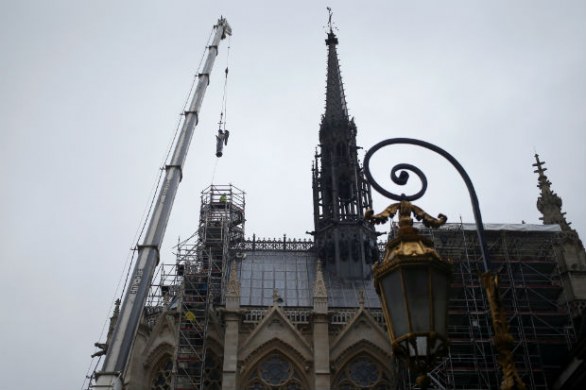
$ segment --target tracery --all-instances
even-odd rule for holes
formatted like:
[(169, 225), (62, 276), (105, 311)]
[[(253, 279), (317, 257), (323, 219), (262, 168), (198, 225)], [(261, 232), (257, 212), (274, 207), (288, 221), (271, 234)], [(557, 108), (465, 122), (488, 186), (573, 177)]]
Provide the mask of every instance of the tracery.
[(173, 362), (170, 355), (166, 355), (160, 359), (156, 366), (154, 367), (150, 390), (170, 390), (172, 383), (172, 374)]
[(306, 388), (303, 384), (302, 378), (299, 372), (293, 364), (285, 357), (278, 353), (273, 353), (264, 358), (252, 371), (246, 379), (242, 390), (305, 390)]
[(390, 390), (392, 383), (388, 372), (375, 360), (366, 354), (362, 354), (355, 357), (350, 361), (339, 371), (334, 380), (332, 389), (337, 390), (357, 390), (361, 389), (376, 390)]

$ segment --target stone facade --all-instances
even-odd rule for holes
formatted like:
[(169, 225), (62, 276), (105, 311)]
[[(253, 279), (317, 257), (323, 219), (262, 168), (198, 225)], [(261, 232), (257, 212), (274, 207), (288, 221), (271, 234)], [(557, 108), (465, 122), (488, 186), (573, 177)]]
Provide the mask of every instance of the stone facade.
[[(207, 372), (206, 389), (229, 390), (288, 388), (297, 389), (363, 388), (362, 386), (379, 386), (374, 388), (385, 389), (394, 387), (396, 375), (392, 368), (393, 357), (380, 310), (365, 308), (363, 303), (352, 309), (346, 309), (341, 313), (328, 307), (327, 291), (321, 270), (317, 271), (313, 291), (313, 307), (285, 307), (276, 290), (271, 307), (242, 307), (239, 302), (240, 284), (235, 270), (233, 266), (227, 291), (226, 306), (211, 308), (207, 347), (209, 366)], [(145, 318), (136, 338), (126, 381), (128, 390), (167, 389), (166, 375), (172, 365), (176, 336), (173, 309), (166, 309)]]
[[(289, 249), (286, 241), (243, 243), (236, 256), (229, 250), (218, 255), (218, 262), (231, 267), (227, 283), (222, 282), (223, 298), (207, 308), (203, 386), (210, 390), (395, 389), (404, 379), (400, 380), (376, 294), (372, 285), (371, 267), (378, 257), (376, 232), (363, 221), (363, 208), (371, 204), (370, 188), (363, 178), (356, 153), (356, 125), (348, 116), (336, 51), (337, 39), (331, 30), (328, 36), (328, 74), (326, 110), (320, 129), (320, 151), (313, 168), (315, 243), (298, 241), (299, 249)], [(524, 361), (535, 360), (526, 364), (525, 372), (543, 372), (543, 357), (556, 358), (573, 339), (567, 307), (571, 308), (574, 318), (580, 317), (586, 305), (586, 254), (577, 233), (569, 227), (561, 210), (561, 199), (551, 189), (541, 161), (536, 155), (541, 195), (536, 203), (545, 225), (560, 225), (561, 232), (531, 232), (524, 226), (508, 226), (509, 232), (494, 229), (491, 251), (501, 250), (502, 278), (510, 284), (503, 297), (514, 308), (520, 302), (527, 304), (517, 310), (512, 322), (520, 351), (525, 351)], [(467, 389), (471, 379), (488, 385), (473, 388), (493, 388), (498, 379), (483, 293), (473, 272), (475, 263), (473, 236), (460, 227), (461, 233), (446, 232), (437, 236), (436, 245), (459, 266), (450, 305), (450, 337), (455, 340), (451, 351), (454, 360), (446, 358), (433, 374), (449, 388)], [(178, 346), (178, 308), (168, 301), (164, 307), (147, 308), (134, 342), (128, 369), (124, 377), (126, 390), (171, 390)], [(546, 245), (547, 256), (543, 255), (543, 248), (532, 245), (541, 237), (557, 241), (555, 245)], [(538, 378), (544, 386), (549, 385), (557, 369)], [(538, 328), (556, 334), (542, 343)], [(531, 336), (527, 322), (541, 321)], [(524, 272), (533, 277), (532, 283), (522, 284)], [(516, 250), (525, 244), (529, 254)], [(551, 323), (538, 318), (543, 313)], [(349, 138), (351, 148), (342, 147)]]

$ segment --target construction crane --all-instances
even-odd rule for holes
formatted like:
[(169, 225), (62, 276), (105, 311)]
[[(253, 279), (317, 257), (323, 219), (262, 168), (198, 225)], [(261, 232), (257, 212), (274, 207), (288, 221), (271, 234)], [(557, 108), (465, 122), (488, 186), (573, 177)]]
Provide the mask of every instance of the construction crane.
[(105, 349), (105, 360), (101, 371), (96, 372), (96, 380), (93, 389), (103, 389), (122, 390), (124, 382), (124, 376), (132, 346), (139, 324), (155, 269), (159, 261), (159, 253), (177, 190), (182, 177), (182, 171), (192, 137), (198, 122), (198, 115), (209, 81), (211, 71), (218, 53), (218, 47), (221, 40), (232, 33), (231, 28), (226, 19), (221, 17), (214, 27), (214, 32), (211, 44), (208, 48), (207, 57), (201, 73), (199, 74), (196, 87), (184, 116), (181, 128), (176, 141), (171, 159), (165, 169), (163, 181), (147, 225), (147, 229), (142, 243), (137, 246), (138, 254), (132, 275), (131, 284), (124, 297), (115, 328)]

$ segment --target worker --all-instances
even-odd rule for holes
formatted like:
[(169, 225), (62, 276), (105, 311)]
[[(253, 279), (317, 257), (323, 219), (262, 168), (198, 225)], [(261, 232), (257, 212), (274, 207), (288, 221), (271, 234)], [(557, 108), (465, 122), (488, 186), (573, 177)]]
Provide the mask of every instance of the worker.
[(222, 194), (220, 197), (220, 199), (219, 199), (221, 203), (226, 203), (227, 199), (226, 194)]
[(223, 153), (223, 146), (227, 144), (229, 136), (229, 131), (220, 129), (218, 131), (218, 135), (216, 135), (216, 156), (218, 157), (222, 157)]
[(107, 353), (108, 346), (107, 343), (101, 343), (97, 342), (93, 344), (95, 345), (94, 346), (100, 349), (100, 350), (91, 355), (91, 359), (92, 358), (104, 355)]

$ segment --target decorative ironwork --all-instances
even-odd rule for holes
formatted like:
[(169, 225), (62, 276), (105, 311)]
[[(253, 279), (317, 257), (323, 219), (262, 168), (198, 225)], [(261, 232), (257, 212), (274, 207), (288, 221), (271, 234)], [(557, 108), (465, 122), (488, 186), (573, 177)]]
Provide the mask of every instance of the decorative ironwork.
[[(478, 200), (474, 187), (470, 178), (462, 166), (451, 154), (439, 147), (425, 141), (408, 138), (394, 138), (382, 141), (373, 146), (365, 155), (364, 166), (365, 175), (369, 183), (381, 194), (393, 200), (399, 201), (404, 200), (412, 201), (421, 198), (424, 194), (427, 188), (427, 179), (421, 170), (410, 164), (397, 164), (391, 171), (391, 178), (396, 184), (401, 185), (407, 184), (409, 177), (407, 170), (415, 172), (422, 181), (422, 188), (418, 193), (408, 196), (403, 194), (398, 195), (388, 192), (375, 181), (370, 171), (370, 160), (373, 154), (383, 147), (398, 144), (407, 144), (419, 146), (432, 151), (440, 155), (449, 161), (458, 172), (464, 181), (467, 187), (471, 201), (478, 234), (485, 271), (489, 271), (489, 262), (483, 223)], [(397, 177), (397, 171), (402, 171)]]
[(251, 239), (246, 239), (244, 242), (244, 251), (285, 251), (289, 252), (292, 251), (307, 251), (313, 248), (314, 244), (312, 240), (304, 239), (292, 239), (285, 237), (278, 239), (275, 238), (271, 239), (262, 238), (260, 239), (255, 236)]
[[(421, 182), (421, 189), (413, 195), (406, 195), (403, 193), (399, 195), (390, 192), (386, 190), (372, 178), (368, 165), (369, 162), (368, 157), (365, 161), (366, 176), (370, 183), (378, 192), (387, 197), (394, 200), (404, 200), (413, 201), (421, 198), (425, 193), (427, 189), (427, 179), (424, 173), (418, 168), (412, 164), (402, 163), (395, 165), (391, 170), (390, 176), (393, 183), (400, 185), (405, 185), (408, 183), (410, 176), (408, 171), (414, 172), (419, 178)], [(374, 153), (372, 149), (368, 153)], [(398, 171), (400, 175), (396, 175)]]
[(437, 228), (446, 223), (447, 217), (440, 213), (437, 218), (435, 218), (428, 214), (421, 208), (412, 204), (408, 200), (404, 200), (399, 203), (396, 203), (389, 206), (381, 213), (375, 214), (373, 210), (368, 210), (365, 214), (365, 219), (375, 224), (384, 224), (389, 218), (393, 218), (396, 213), (399, 212), (399, 227), (408, 226), (413, 226), (413, 221), (411, 218), (411, 213), (419, 221), (421, 221), (426, 227)]
[[(413, 172), (420, 178), (422, 185), (420, 191), (412, 195), (398, 195), (387, 191), (374, 180), (370, 170), (370, 160), (373, 154), (383, 147), (398, 144), (407, 144), (423, 147), (440, 155), (450, 162), (458, 172), (464, 181), (468, 190), (472, 205), (484, 269), (484, 273), (481, 278), (487, 293), (495, 334), (494, 338), (495, 346), (499, 354), (498, 361), (503, 373), (504, 378), (500, 389), (507, 390), (524, 390), (525, 386), (520, 378), (514, 363), (512, 349), (513, 339), (509, 331), (507, 322), (500, 300), (497, 281), (495, 274), (490, 267), (488, 252), (483, 223), (478, 200), (472, 181), (460, 163), (450, 154), (437, 146), (425, 141), (408, 138), (394, 138), (382, 141), (373, 146), (366, 154), (364, 162), (365, 175), (368, 181), (378, 192), (387, 197), (402, 202), (390, 206), (383, 212), (376, 215), (370, 210), (365, 216), (375, 223), (384, 223), (388, 218), (394, 216), (398, 209), (402, 218), (410, 217), (413, 207), (408, 201), (419, 199), (424, 195), (427, 189), (427, 179), (421, 170), (410, 164), (396, 164), (391, 171), (391, 180), (397, 185), (406, 185), (409, 179), (409, 171)], [(429, 218), (426, 222), (425, 214), (414, 213), (416, 217), (423, 220), (424, 225), (429, 226)], [(423, 386), (427, 383), (418, 383)], [(431, 223), (435, 223), (432, 218)]]

